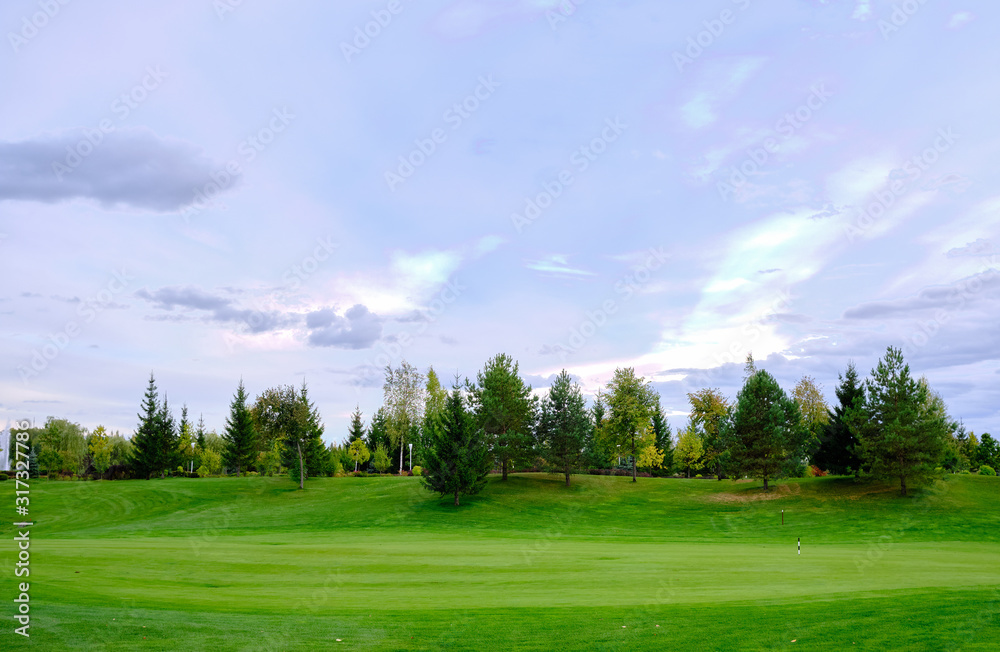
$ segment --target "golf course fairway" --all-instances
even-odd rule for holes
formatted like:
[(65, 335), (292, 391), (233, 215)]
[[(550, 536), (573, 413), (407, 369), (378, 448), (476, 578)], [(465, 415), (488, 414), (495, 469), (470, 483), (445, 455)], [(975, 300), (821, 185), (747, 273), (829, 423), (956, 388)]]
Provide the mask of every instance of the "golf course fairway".
[[(309, 480), (303, 492), (287, 477), (216, 478), (105, 482), (31, 480), (30, 578), (14, 577), (19, 529), (7, 518), (2, 526), (2, 587), (6, 611), (0, 645), (2, 650), (305, 650), (309, 649), (466, 650), (633, 650), (652, 649), (786, 650), (1000, 650), (1000, 478), (956, 474), (901, 498), (896, 487), (828, 477), (781, 481), (764, 495), (759, 482), (639, 478), (575, 475), (568, 489), (559, 475), (527, 474), (491, 480), (481, 495), (464, 497), (458, 508), (424, 489), (414, 477), (322, 478)], [(19, 582), (30, 582), (30, 639), (15, 633)], [(14, 481), (0, 483), (8, 504), (14, 506)]]

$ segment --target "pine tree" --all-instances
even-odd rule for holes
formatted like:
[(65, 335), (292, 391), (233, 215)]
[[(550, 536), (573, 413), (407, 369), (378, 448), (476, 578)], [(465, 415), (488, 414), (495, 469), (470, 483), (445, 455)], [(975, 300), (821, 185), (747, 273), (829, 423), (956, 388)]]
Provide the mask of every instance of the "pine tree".
[(257, 457), (257, 434), (247, 402), (247, 396), (242, 378), (236, 393), (230, 405), (230, 414), (226, 421), (225, 428), (222, 437), (225, 442), (225, 448), (223, 454), (223, 461), (225, 466), (230, 469), (235, 468), (237, 476), (250, 467)]
[(500, 463), (503, 481), (507, 480), (508, 472), (518, 465), (529, 461), (535, 453), (533, 432), (535, 425), (537, 401), (531, 393), (531, 385), (526, 385), (520, 377), (518, 364), (508, 354), (498, 354), (487, 362), (483, 370), (478, 373), (476, 383), (468, 385), (471, 403), (479, 426), (486, 434), (490, 441), (492, 454)]
[(449, 396), (442, 414), (432, 416), (428, 423), (428, 447), (421, 481), (425, 487), (442, 495), (454, 495), (454, 505), (458, 507), (460, 494), (471, 495), (477, 494), (485, 487), (491, 464), (485, 433), (467, 409), (459, 389), (455, 387)]
[(949, 429), (948, 419), (944, 409), (943, 401), (935, 400), (925, 381), (919, 382), (913, 379), (900, 349), (888, 346), (886, 354), (879, 362), (866, 383), (867, 400), (862, 407), (850, 410), (845, 420), (858, 437), (860, 457), (874, 477), (899, 478), (901, 496), (907, 496), (907, 481), (931, 477), (944, 453)]
[(151, 373), (141, 407), (141, 411), (138, 415), (140, 421), (131, 440), (132, 444), (129, 464), (135, 476), (149, 479), (157, 469), (158, 460), (159, 432), (158, 418), (159, 408), (158, 391), (156, 385), (154, 375)]
[(866, 397), (864, 385), (859, 379), (855, 364), (851, 361), (843, 375), (838, 375), (839, 384), (835, 391), (839, 403), (829, 414), (829, 420), (821, 432), (818, 450), (811, 456), (811, 463), (835, 475), (843, 475), (860, 471), (860, 461), (855, 452), (858, 442), (845, 420), (848, 411), (854, 408), (859, 408), (864, 404)]
[(582, 394), (579, 385), (573, 382), (566, 370), (562, 371), (552, 385), (548, 394), (542, 402), (536, 438), (547, 461), (565, 474), (566, 487), (570, 486), (570, 476), (572, 471), (579, 466), (583, 458), (583, 451), (590, 424)]

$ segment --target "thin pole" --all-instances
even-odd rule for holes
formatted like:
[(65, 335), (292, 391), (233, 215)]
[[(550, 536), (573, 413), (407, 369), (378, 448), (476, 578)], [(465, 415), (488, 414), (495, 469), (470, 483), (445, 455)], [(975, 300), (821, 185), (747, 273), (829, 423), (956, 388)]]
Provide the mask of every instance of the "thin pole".
[(784, 522), (784, 511), (782, 508), (781, 513), (781, 523), (783, 526)]
[(798, 550), (797, 554), (800, 555), (801, 555), (801, 540), (802, 539), (798, 538), (797, 546)]

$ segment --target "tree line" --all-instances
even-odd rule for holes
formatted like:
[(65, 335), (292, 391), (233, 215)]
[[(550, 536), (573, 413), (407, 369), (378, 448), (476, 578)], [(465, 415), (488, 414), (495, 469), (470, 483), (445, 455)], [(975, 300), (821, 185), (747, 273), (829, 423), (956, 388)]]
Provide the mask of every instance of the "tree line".
[(898, 480), (901, 492), (941, 471), (992, 473), (1000, 459), (997, 442), (987, 433), (980, 439), (950, 418), (943, 400), (923, 379), (913, 379), (900, 351), (890, 347), (867, 379), (861, 380), (852, 362), (839, 377), (836, 406), (829, 408), (816, 381), (806, 376), (787, 394), (774, 377), (748, 357), (742, 387), (733, 400), (711, 387), (689, 393), (690, 416), (685, 427), (672, 431), (653, 385), (630, 368), (618, 368), (588, 408), (580, 385), (563, 369), (541, 399), (521, 377), (516, 360), (504, 353), (490, 358), (474, 379), (454, 379), (449, 393), (432, 367), (424, 374), (405, 361), (384, 371), (383, 402), (366, 426), (360, 408), (354, 410), (344, 444), (323, 444), (324, 425), (306, 387), (280, 386), (264, 390), (252, 403), (241, 380), (231, 402), (223, 433), (206, 432), (202, 418), (192, 425), (184, 405), (178, 422), (151, 373), (131, 440), (98, 427), (90, 434), (75, 424), (51, 418), (42, 429), (31, 429), (31, 463), (43, 470), (108, 478), (148, 478), (172, 475), (265, 474), (286, 473), (304, 489), (307, 478), (325, 475), (383, 473), (420, 474), (426, 487), (455, 499), (479, 491), (492, 470), (504, 481), (511, 472), (529, 470), (559, 472), (568, 486), (575, 472), (630, 474), (634, 482), (639, 475), (706, 475), (720, 479), (746, 477), (761, 480), (766, 491), (775, 478), (829, 473)]

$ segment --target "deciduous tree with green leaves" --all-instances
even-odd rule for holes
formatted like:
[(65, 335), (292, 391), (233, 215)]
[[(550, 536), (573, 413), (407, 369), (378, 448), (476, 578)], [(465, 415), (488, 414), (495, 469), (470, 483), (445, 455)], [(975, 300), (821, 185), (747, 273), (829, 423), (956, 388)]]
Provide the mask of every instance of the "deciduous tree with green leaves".
[(387, 428), (391, 446), (399, 448), (399, 471), (403, 472), (403, 449), (412, 432), (418, 427), (422, 419), (425, 406), (425, 378), (415, 367), (403, 360), (398, 368), (394, 369), (388, 364), (385, 369), (385, 381), (383, 387), (384, 397), (383, 401), (388, 419)]
[(376, 448), (372, 456), (372, 463), (379, 473), (383, 473), (390, 467), (391, 463), (386, 445), (383, 443), (379, 443)]
[(689, 479), (692, 471), (696, 472), (702, 468), (703, 451), (702, 438), (693, 424), (689, 422), (688, 426), (678, 434), (678, 440), (674, 452), (674, 461), (679, 470), (683, 470)]
[(103, 477), (111, 465), (112, 457), (112, 443), (103, 425), (98, 425), (88, 437), (88, 447), (90, 454), (92, 463), (99, 476)]
[(725, 452), (721, 436), (723, 426), (729, 415), (730, 407), (729, 401), (717, 388), (705, 388), (687, 394), (692, 409), (690, 415), (691, 425), (701, 438), (702, 450), (701, 463), (707, 468), (713, 471), (719, 480), (725, 478), (725, 471), (723, 465)]
[(351, 460), (355, 462), (355, 472), (357, 472), (359, 465), (367, 461), (371, 456), (370, 452), (362, 439), (356, 439), (350, 443), (348, 451)]
[(637, 377), (633, 368), (617, 368), (605, 391), (607, 406), (607, 415), (603, 425), (597, 434), (609, 450), (617, 451), (619, 455), (631, 455), (633, 482), (636, 482), (637, 459), (640, 451), (652, 444), (656, 444), (651, 422), (652, 414), (658, 402), (654, 390), (643, 377)]

